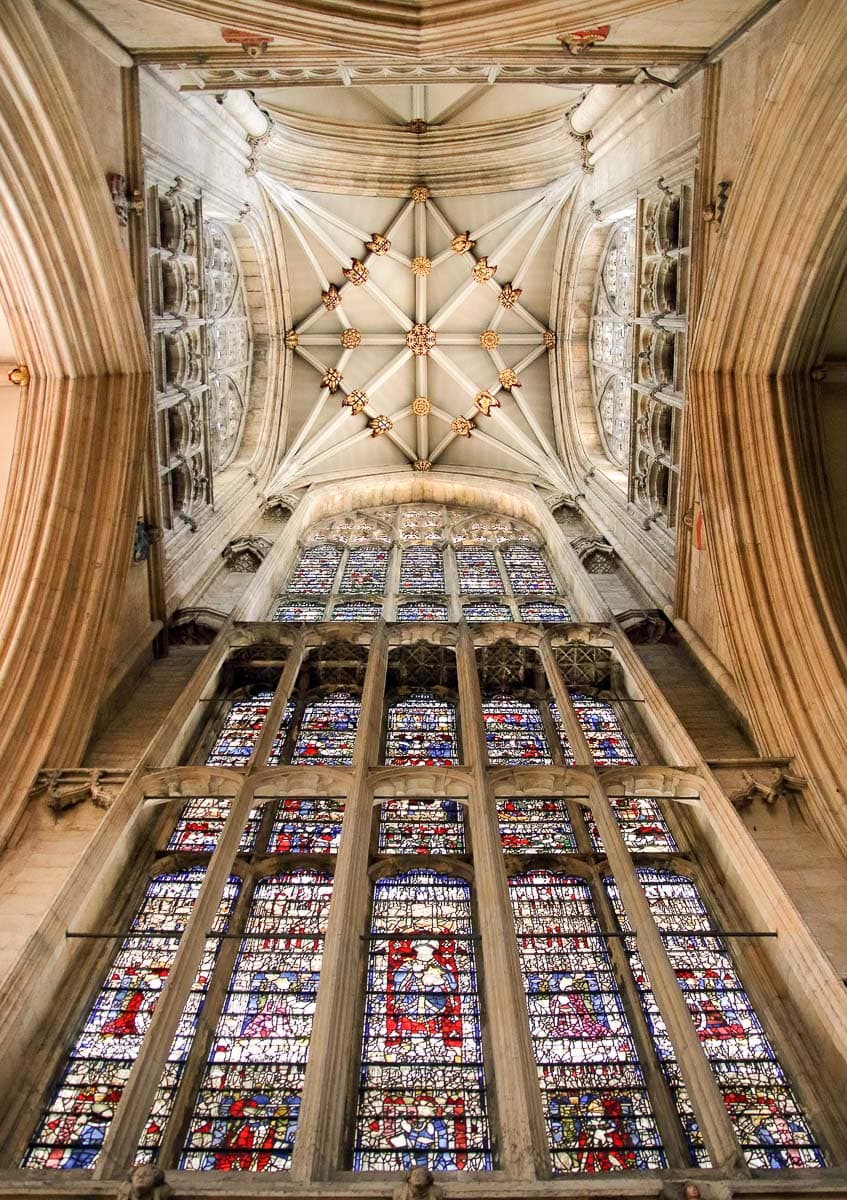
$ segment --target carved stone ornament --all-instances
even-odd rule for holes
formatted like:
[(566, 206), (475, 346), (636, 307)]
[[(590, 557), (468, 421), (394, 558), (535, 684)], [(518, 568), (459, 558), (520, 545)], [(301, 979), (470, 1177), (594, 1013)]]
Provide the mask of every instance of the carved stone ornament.
[(341, 345), (346, 349), (355, 349), (361, 345), (362, 337), (361, 333), (356, 328), (347, 328), (342, 331), (340, 339)]
[(480, 345), (483, 349), (492, 350), (498, 346), (500, 341), (500, 336), (495, 329), (489, 329), (484, 331), (480, 335)]
[(330, 284), (329, 288), (321, 293), (321, 299), (324, 306), (328, 311), (334, 311), (341, 303), (341, 296), (338, 288), (334, 284)]
[(414, 398), (411, 406), (413, 413), (417, 416), (425, 416), (429, 414), (431, 410), (431, 402), (425, 397), (419, 397)]
[(350, 268), (344, 268), (342, 272), (345, 277), (353, 286), (358, 287), (363, 286), (367, 281), (369, 277), (369, 272), (361, 260), (353, 257)]
[(255, 58), (266, 53), (268, 45), (274, 42), (274, 37), (268, 34), (258, 34), (253, 32), (223, 27), (220, 32), (224, 43), (240, 45), (247, 56)]
[(593, 28), (557, 35), (558, 39), (564, 48), (574, 55), (578, 55), (595, 45), (603, 43), (609, 37), (610, 26), (602, 25)]
[(173, 1195), (173, 1190), (166, 1181), (165, 1174), (160, 1167), (149, 1164), (137, 1164), (132, 1169), (126, 1181), (120, 1185), (117, 1192), (118, 1200), (170, 1200)]
[(629, 609), (616, 615), (616, 619), (624, 630), (629, 640), (634, 644), (655, 644), (671, 640), (673, 628), (660, 610)]
[(268, 520), (278, 521), (293, 513), (299, 503), (300, 498), (292, 493), (278, 493), (267, 497), (263, 505), (261, 513), (262, 517)]
[(238, 573), (255, 573), (273, 545), (268, 539), (254, 535), (245, 535), (229, 542), (222, 552), (222, 556), (228, 569)]
[(807, 788), (807, 780), (801, 777), (792, 775), (782, 769), (771, 784), (766, 783), (753, 777), (748, 771), (743, 774), (747, 782), (745, 787), (730, 794), (730, 800), (736, 808), (742, 809), (758, 799), (771, 806), (784, 799), (798, 799)]
[(383, 235), (378, 233), (373, 233), (370, 241), (365, 242), (366, 249), (378, 256), (383, 256), (387, 254), (391, 247), (391, 241)]
[(411, 132), (418, 135), (424, 134), (428, 131), (429, 127), (427, 122), (420, 118), (416, 118), (407, 122), (406, 128)]
[(488, 264), (487, 256), (482, 256), (475, 264), (471, 273), (474, 280), (479, 283), (484, 283), (492, 279), (497, 270), (497, 266)]
[(457, 254), (462, 254), (471, 250), (476, 244), (475, 240), (471, 239), (469, 230), (457, 235), (451, 241), (451, 250)]
[(415, 356), (425, 356), (437, 345), (437, 333), (428, 325), (423, 322), (412, 326), (406, 335), (406, 344)]
[(34, 796), (47, 791), (46, 805), (55, 813), (62, 813), (79, 804), (90, 801), (96, 808), (109, 809), (128, 774), (122, 771), (106, 771), (99, 769), (70, 769), (65, 770), (48, 770), (39, 772), (31, 791)]
[(576, 551), (586, 571), (592, 574), (610, 574), (614, 572), (617, 559), (617, 555), (614, 549), (604, 539), (586, 536), (575, 539), (571, 544)]
[(473, 423), (463, 416), (459, 416), (452, 421), (450, 427), (452, 432), (458, 436), (470, 437), (474, 427)]
[(12, 385), (22, 387), (27, 385), (30, 380), (30, 373), (28, 367), (24, 364), (18, 364), (9, 371), (7, 376), (8, 380)]
[(341, 405), (350, 407), (353, 415), (358, 415), (364, 410), (368, 402), (368, 398), (366, 393), (360, 389), (356, 389), (344, 397)]
[(509, 389), (518, 388), (522, 386), (519, 380), (517, 373), (513, 368), (507, 367), (502, 370), (498, 376), (499, 381), (502, 387)]
[(443, 1194), (442, 1189), (435, 1184), (433, 1175), (426, 1167), (416, 1166), (406, 1173), (405, 1182), (394, 1188), (392, 1200), (441, 1200)]
[(488, 391), (478, 392), (474, 398), (474, 404), (478, 411), (484, 415), (490, 417), (492, 408), (501, 407), (501, 402), (498, 396), (492, 396)]
[(502, 307), (508, 309), (512, 309), (519, 299), (522, 293), (522, 289), (513, 287), (511, 283), (505, 283), (502, 288), (499, 301)]
[(372, 431), (372, 437), (377, 437), (393, 429), (393, 423), (389, 417), (385, 415), (380, 415), (370, 421), (369, 425)]
[(556, 334), (551, 330), (548, 329), (544, 331), (543, 338), (543, 344), (548, 349), (553, 349), (556, 344)]
[(333, 395), (339, 389), (343, 375), (334, 367), (327, 370), (321, 377), (321, 387), (328, 389)]
[(117, 173), (108, 173), (106, 177), (107, 183), (119, 226), (123, 228), (128, 225), (128, 197), (125, 177)]
[(284, 344), (286, 349), (293, 350), (297, 348), (299, 344), (299, 335), (294, 331), (292, 330), (285, 333)]
[(413, 470), (418, 471), (430, 471), (432, 468), (431, 460), (425, 459), (414, 460), (413, 466)]
[(414, 276), (422, 278), (426, 277), (431, 273), (432, 267), (432, 263), (429, 257), (421, 255), (414, 258), (411, 264), (411, 270)]
[(555, 515), (561, 509), (578, 516), (582, 514), (578, 502), (581, 495), (570, 495), (566, 493), (555, 493), (545, 498), (545, 502), (551, 513)]
[(417, 203), (424, 203), (429, 199), (430, 193), (430, 189), (425, 185), (416, 185), (411, 188), (410, 195), (413, 201)]

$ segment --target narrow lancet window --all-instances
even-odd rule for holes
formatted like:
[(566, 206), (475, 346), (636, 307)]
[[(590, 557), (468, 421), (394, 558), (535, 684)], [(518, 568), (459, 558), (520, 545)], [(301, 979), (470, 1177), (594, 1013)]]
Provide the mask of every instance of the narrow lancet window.
[(459, 583), (459, 589), (462, 594), (503, 594), (505, 590), (493, 550), (482, 547), (464, 547), (456, 550), (456, 555)]
[(488, 754), (491, 765), (548, 765), (552, 763), (551, 752), (544, 729), (540, 706), (535, 702), (516, 699), (502, 694), (483, 699), (483, 714)]
[(397, 797), (381, 801), (378, 848), (380, 854), (409, 854), (428, 855), (461, 854), (465, 853), (464, 810), (460, 801), (444, 797), (422, 798)]
[(436, 547), (424, 545), (412, 545), (403, 550), (401, 565), (400, 582), (400, 592), (419, 592), (435, 594), (443, 593), (445, 589), (445, 582), (442, 551)]
[(291, 761), (293, 765), (317, 765), (340, 766), (351, 765), (359, 718), (360, 700), (358, 696), (345, 691), (336, 691), (319, 698), (314, 699), (306, 705)]
[(351, 550), (343, 574), (340, 587), (341, 593), (356, 594), (372, 594), (381, 593), (385, 590), (389, 549), (379, 545), (367, 545)]
[(515, 594), (541, 593), (546, 594), (555, 594), (557, 590), (542, 552), (536, 546), (517, 544), (504, 549), (503, 558), (510, 583)]
[(322, 544), (304, 550), (288, 586), (288, 591), (293, 594), (326, 596), (331, 590), (334, 578), (341, 559), (342, 551), (337, 545)]
[(286, 797), (278, 799), (267, 853), (275, 854), (337, 853), (340, 840), (345, 805), (341, 798), (319, 797)]
[(556, 623), (569, 622), (573, 620), (572, 613), (563, 605), (552, 602), (538, 601), (520, 605), (520, 613), (522, 621), (529, 623)]
[(397, 622), (448, 622), (448, 609), (446, 604), (435, 601), (421, 600), (416, 600), (398, 606), (396, 616)]

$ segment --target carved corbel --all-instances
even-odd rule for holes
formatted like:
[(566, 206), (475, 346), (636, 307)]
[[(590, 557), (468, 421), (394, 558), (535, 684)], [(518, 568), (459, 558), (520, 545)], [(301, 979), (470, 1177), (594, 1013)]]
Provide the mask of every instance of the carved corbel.
[(614, 571), (617, 560), (617, 553), (605, 540), (597, 537), (584, 536), (573, 540), (571, 544), (576, 551), (586, 571), (592, 574), (608, 574)]
[(267, 497), (264, 501), (261, 512), (262, 518), (279, 521), (283, 520), (289, 515), (293, 514), (301, 498), (291, 493), (278, 493)]
[(782, 800), (799, 799), (808, 785), (808, 781), (801, 777), (792, 775), (783, 768), (779, 772), (773, 782), (769, 784), (757, 779), (748, 772), (743, 772), (747, 785), (730, 794), (730, 799), (734, 806), (740, 810), (747, 807), (756, 800), (761, 800), (770, 808)]
[(173, 1190), (167, 1182), (164, 1171), (159, 1167), (149, 1164), (137, 1164), (131, 1171), (126, 1181), (121, 1184), (117, 1191), (118, 1200), (172, 1200)]
[(222, 552), (222, 556), (228, 569), (235, 572), (246, 573), (256, 573), (271, 547), (273, 543), (262, 537), (254, 535), (248, 535), (231, 540)]

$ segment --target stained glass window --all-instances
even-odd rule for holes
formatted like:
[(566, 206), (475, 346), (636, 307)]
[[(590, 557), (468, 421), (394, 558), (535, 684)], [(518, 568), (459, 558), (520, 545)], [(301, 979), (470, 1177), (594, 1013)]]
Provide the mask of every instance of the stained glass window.
[(438, 548), (425, 545), (412, 545), (403, 550), (400, 577), (400, 590), (428, 593), (444, 593), (445, 583), (442, 551)]
[(344, 801), (338, 798), (326, 797), (283, 797), (277, 802), (274, 822), (267, 851), (272, 854), (321, 853), (336, 854), (340, 840), (344, 810)]
[(397, 797), (381, 801), (378, 847), (381, 854), (462, 854), (465, 850), (463, 805), (459, 801), (445, 797), (427, 798)]
[(492, 765), (549, 765), (552, 761), (551, 753), (543, 727), (541, 712), (538, 703), (514, 699), (508, 695), (502, 694), (483, 699), (483, 714), (489, 760)]
[(271, 749), (267, 762), (267, 766), (278, 766), (281, 762), (287, 734), (294, 711), (294, 701), (289, 701), (286, 705), (282, 719)]
[(261, 732), (273, 695), (271, 691), (262, 691), (248, 698), (232, 701), (226, 719), (206, 760), (206, 765), (218, 766), (239, 767), (246, 765)]
[(456, 706), (451, 702), (439, 699), (431, 693), (420, 691), (391, 705), (388, 712), (385, 754), (385, 765), (402, 766), (453, 766), (457, 758), (456, 727)]
[(565, 800), (561, 797), (520, 796), (498, 799), (498, 811), (501, 841), (504, 852), (516, 854), (565, 854), (576, 853), (578, 848)]
[(293, 765), (319, 765), (340, 766), (351, 765), (360, 709), (360, 700), (358, 696), (345, 691), (337, 691), (311, 701), (306, 706), (291, 761)]
[(366, 545), (351, 550), (342, 577), (340, 588), (342, 593), (381, 593), (385, 590), (389, 549), (380, 545)]
[(460, 593), (465, 594), (503, 594), (505, 590), (497, 565), (494, 552), (488, 548), (475, 546), (456, 549), (456, 555)]
[(635, 298), (635, 221), (628, 219), (617, 224), (611, 231), (604, 254), (596, 290), (590, 351), (598, 425), (607, 454), (611, 460), (621, 466), (626, 466), (629, 454), (632, 396), (632, 371), (631, 316)]
[(338, 546), (325, 543), (304, 550), (288, 586), (288, 592), (306, 595), (325, 595), (330, 592), (337, 569), (341, 559), (342, 551)]
[[(608, 798), (621, 830), (625, 844), (632, 853), (676, 853), (678, 848), (664, 818), (657, 798), (649, 797), (622, 796)], [(604, 853), (603, 841), (590, 810), (586, 808), (585, 815), (594, 849), (599, 853)]]
[(325, 604), (312, 601), (301, 601), (289, 596), (284, 596), (279, 599), (271, 619), (276, 622), (318, 622), (324, 619)]
[(521, 619), (526, 622), (546, 622), (551, 623), (568, 622), (573, 620), (572, 614), (564, 605), (543, 601), (524, 604), (520, 606)]
[(554, 1171), (598, 1173), (620, 1170), (662, 1168), (665, 1160), (641, 1068), (609, 956), (599, 931), (588, 885), (579, 878), (558, 875), (547, 870), (532, 870), (509, 881), (531, 1032), (543, 1098)]
[(462, 880), (427, 870), (413, 870), (377, 881), (374, 888), (354, 1165), (357, 1170), (407, 1170), (419, 1164), (433, 1170), (486, 1170), (492, 1166), (486, 1110), (481, 1031), (469, 885)]
[(516, 594), (535, 593), (555, 594), (557, 590), (542, 552), (536, 547), (525, 544), (516, 544), (503, 549), (503, 557), (510, 583)]
[[(204, 879), (203, 867), (159, 876), (150, 880), (143, 900), (71, 1051), (57, 1089), (26, 1152), (22, 1166), (36, 1168), (91, 1168), (96, 1161), (178, 949), (181, 935)], [(181, 1016), (151, 1116), (142, 1138), (140, 1158), (155, 1157), (192, 1042), (221, 939), (209, 938), (188, 1002)], [(238, 880), (228, 881), (213, 928), (223, 933), (238, 890)]]
[[(231, 807), (231, 800), (227, 797), (198, 797), (189, 800), (182, 810), (179, 820), (167, 845), (167, 851), (187, 853), (212, 853), (216, 847)], [(253, 849), (261, 810), (253, 809), (247, 822), (239, 846), (239, 852), (248, 853)]]
[(448, 609), (446, 604), (422, 599), (399, 605), (396, 614), (397, 622), (413, 622), (417, 621), (432, 622), (448, 622)]
[(180, 1168), (198, 1170), (278, 1170), (290, 1167), (315, 1006), (324, 938), (332, 890), (332, 877), (324, 872), (302, 868), (261, 880), (256, 886), (245, 931), (190, 1124)]
[(506, 621), (510, 622), (514, 620), (512, 612), (508, 606), (485, 601), (466, 604), (462, 609), (462, 616), (468, 623), (477, 623), (493, 621)]
[(704, 1050), (710, 1062), (749, 1167), (771, 1169), (825, 1166), (825, 1161), (766, 1034), (752, 1006), (723, 940), (710, 935), (714, 928), (694, 881), (668, 871), (638, 868), (638, 875)]
[(332, 612), (331, 619), (337, 621), (374, 621), (379, 620), (382, 610), (381, 604), (362, 601), (337, 602)]
[[(637, 764), (638, 759), (625, 734), (616, 711), (611, 703), (571, 689), (570, 694), (571, 702), (597, 765)], [(554, 712), (554, 720), (558, 720), (558, 714)]]

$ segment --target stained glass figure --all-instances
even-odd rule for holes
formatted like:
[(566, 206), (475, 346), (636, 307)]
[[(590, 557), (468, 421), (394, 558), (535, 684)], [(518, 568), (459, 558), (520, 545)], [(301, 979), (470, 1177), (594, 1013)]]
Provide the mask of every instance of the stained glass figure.
[(448, 622), (448, 609), (446, 604), (439, 602), (420, 599), (397, 606), (396, 619), (399, 622)]
[(337, 602), (329, 619), (336, 621), (362, 621), (369, 622), (379, 620), (382, 610), (382, 604), (363, 601)]
[(278, 766), (282, 761), (283, 752), (289, 727), (293, 716), (295, 706), (293, 701), (289, 701), (286, 705), (282, 718), (267, 761), (267, 766)]
[(277, 854), (321, 853), (336, 854), (340, 841), (345, 802), (341, 798), (325, 797), (284, 797), (277, 801), (274, 822), (268, 846), (268, 853)]
[(352, 760), (361, 703), (358, 696), (348, 692), (339, 690), (311, 701), (306, 705), (291, 761), (293, 765), (315, 765), (344, 766), (352, 764)]
[(342, 549), (335, 545), (324, 543), (304, 550), (288, 586), (288, 592), (303, 595), (328, 595), (331, 590), (335, 575), (341, 559)]
[(521, 796), (498, 799), (498, 812), (501, 842), (504, 852), (512, 854), (575, 854), (578, 848), (565, 799), (560, 797)]
[(414, 545), (403, 549), (400, 577), (400, 592), (418, 592), (439, 594), (445, 591), (445, 582), (442, 551), (436, 547), (425, 545)]
[(476, 546), (455, 549), (456, 556), (460, 594), (505, 594), (505, 588), (498, 569), (494, 552), (488, 548)]
[[(662, 814), (658, 798), (641, 796), (612, 796), (609, 801), (619, 825), (627, 848), (633, 853), (676, 853), (679, 849)], [(594, 849), (599, 853), (605, 853), (602, 839), (590, 809), (585, 809), (585, 816)]]
[(570, 693), (571, 702), (590, 748), (596, 765), (637, 764), (638, 759), (624, 732), (618, 715), (611, 703), (572, 689)]
[(227, 716), (206, 760), (206, 765), (234, 767), (246, 766), (263, 727), (273, 695), (271, 691), (262, 691), (250, 697), (231, 702)]
[[(211, 854), (215, 849), (230, 811), (231, 801), (229, 797), (198, 797), (189, 800), (183, 808), (179, 819), (166, 848), (170, 852)], [(248, 853), (252, 851), (261, 813), (259, 809), (253, 809), (245, 826), (239, 846), (239, 853)]]
[(340, 591), (349, 594), (375, 594), (384, 592), (386, 581), (389, 549), (381, 545), (366, 545), (350, 550), (341, 581)]
[(421, 798), (397, 797), (383, 800), (380, 807), (378, 849), (381, 854), (420, 854), (424, 855), (461, 854), (465, 852), (464, 809), (459, 801), (445, 797)]
[(557, 589), (551, 575), (543, 553), (535, 546), (519, 543), (503, 549), (503, 558), (510, 583), (515, 594), (541, 593), (548, 594), (555, 594)]
[(408, 1170), (417, 1165), (444, 1171), (491, 1169), (491, 1157), (485, 1099), (481, 1031), (469, 886), (465, 881), (428, 870), (417, 869), (376, 881), (374, 889), (358, 1111), (354, 1151), (355, 1170)]
[(184, 1170), (267, 1171), (290, 1168), (307, 1059), (332, 888), (332, 877), (321, 871), (303, 868), (261, 880), (256, 886), (245, 931), (192, 1116), (180, 1164)]
[(514, 620), (513, 613), (507, 605), (481, 601), (467, 604), (462, 608), (462, 617), (469, 623), (478, 623), (496, 621), (505, 621), (510, 622)]
[(694, 881), (669, 871), (639, 868), (638, 875), (705, 1053), (710, 1062), (748, 1165), (756, 1170), (825, 1166), (824, 1157), (749, 999), (724, 941), (711, 935), (714, 928)]
[(538, 601), (520, 605), (521, 620), (528, 623), (554, 623), (569, 622), (573, 620), (573, 616), (564, 605), (551, 602)]
[(388, 712), (385, 752), (385, 764), (396, 766), (453, 766), (457, 759), (456, 724), (456, 706), (451, 702), (439, 699), (431, 693), (420, 691), (391, 705)]
[(318, 622), (324, 620), (325, 604), (313, 601), (299, 600), (290, 596), (284, 596), (279, 598), (271, 619), (275, 622)]
[[(23, 1159), (23, 1167), (41, 1168), (84, 1169), (94, 1167), (174, 959), (183, 931), (203, 881), (204, 867), (158, 876), (149, 881), (145, 895), (69, 1055), (58, 1086)], [(193, 1039), (221, 940), (209, 939), (188, 1001), (179, 1022), (151, 1115), (141, 1141), (140, 1158), (155, 1157)], [(238, 889), (238, 880), (231, 879), (226, 886), (214, 926), (216, 932), (224, 932)]]
[(537, 703), (515, 699), (508, 695), (502, 694), (483, 699), (483, 714), (488, 754), (491, 765), (548, 765), (552, 763), (552, 757), (543, 726), (540, 708)]
[(665, 1166), (664, 1153), (630, 1029), (609, 957), (599, 929), (588, 885), (578, 877), (560, 876), (548, 870), (534, 870), (510, 879), (509, 884), (531, 1032), (542, 1093), (554, 1172), (600, 1173), (631, 1169), (656, 1169)]

